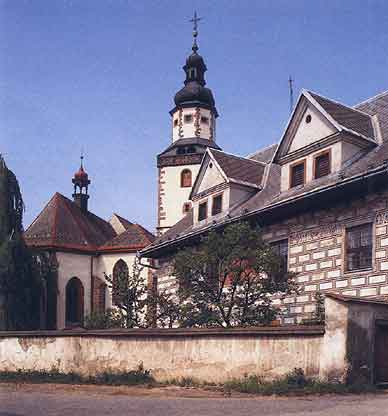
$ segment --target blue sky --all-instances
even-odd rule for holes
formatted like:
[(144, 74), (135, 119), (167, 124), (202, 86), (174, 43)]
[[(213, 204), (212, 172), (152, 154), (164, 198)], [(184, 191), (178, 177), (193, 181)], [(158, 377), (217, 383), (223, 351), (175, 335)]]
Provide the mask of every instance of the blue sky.
[(225, 151), (245, 155), (278, 140), (287, 122), (289, 111), (288, 76), (294, 77), (296, 96), (303, 87), (352, 105), (388, 89), (388, 2), (384, 0), (268, 1), (202, 1), (46, 0), (0, 0), (0, 150), (19, 179), (26, 205), (24, 225), (28, 226), (56, 191), (71, 197), (73, 173), (78, 169), (81, 149), (85, 151), (85, 166), (92, 180), (90, 206), (95, 213), (108, 219), (113, 211), (153, 229), (156, 222), (156, 155), (170, 144), (170, 111), (175, 93), (181, 86), (184, 78), (182, 66), (191, 46), (191, 26), (188, 22), (195, 8), (204, 18), (200, 25), (199, 46), (208, 68), (207, 80), (214, 93), (219, 113), (217, 141)]

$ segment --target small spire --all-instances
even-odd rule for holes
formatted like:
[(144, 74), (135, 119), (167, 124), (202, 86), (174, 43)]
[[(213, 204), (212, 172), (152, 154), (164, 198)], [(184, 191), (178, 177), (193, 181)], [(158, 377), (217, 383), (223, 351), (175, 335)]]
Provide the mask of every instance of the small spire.
[(80, 155), (81, 164), (81, 170), (83, 170), (83, 166), (84, 152), (82, 147), (81, 152), (81, 157)]
[(193, 22), (193, 44), (192, 49), (195, 54), (198, 50), (199, 49), (197, 44), (198, 30), (198, 22), (203, 19), (198, 17), (197, 18), (197, 13), (198, 12), (194, 11), (194, 17), (189, 21), (192, 22)]

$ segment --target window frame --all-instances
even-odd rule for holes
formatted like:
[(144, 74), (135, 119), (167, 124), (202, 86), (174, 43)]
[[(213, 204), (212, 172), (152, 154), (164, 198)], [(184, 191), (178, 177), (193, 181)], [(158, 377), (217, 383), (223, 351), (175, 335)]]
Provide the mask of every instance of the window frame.
[[(200, 222), (206, 220), (208, 217), (208, 201), (206, 200), (201, 202), (198, 205), (198, 213), (197, 218), (198, 222)], [(201, 206), (205, 206), (204, 212), (205, 210), (205, 216), (202, 218), (200, 218), (201, 208)]]
[[(185, 215), (190, 212), (190, 211), (192, 207), (190, 202), (184, 202), (183, 204), (182, 211), (184, 215)], [(185, 208), (189, 207), (188, 208), (188, 209)]]
[[(182, 170), (180, 174), (180, 184), (181, 188), (190, 188), (192, 185), (192, 173), (190, 169), (185, 168), (185, 169)], [(190, 175), (190, 183), (189, 185), (184, 183), (184, 175), (185, 173), (189, 173)]]
[[(327, 149), (313, 156), (313, 178), (315, 179), (319, 179), (326, 176), (330, 175), (332, 171), (332, 166), (331, 149)], [(326, 175), (318, 176), (317, 175), (316, 168), (317, 170), (317, 160), (320, 156), (321, 157), (325, 155), (329, 156), (328, 157), (329, 170), (327, 174)]]
[[(271, 241), (268, 243), (271, 248), (275, 247), (275, 246), (279, 247), (281, 243), (285, 242), (287, 247), (286, 261), (284, 262), (285, 264), (285, 270), (282, 272), (287, 273), (289, 269), (289, 252), (290, 248), (289, 239), (287, 238), (281, 238), (283, 239)], [(280, 256), (280, 257), (284, 257), (281, 254), (276, 252), (276, 254)]]
[[(219, 194), (213, 196), (212, 198), (212, 202), (211, 215), (213, 216), (221, 214), (223, 209), (223, 193), (219, 193)], [(215, 213), (214, 210), (214, 202), (216, 198), (220, 198), (221, 199), (220, 210), (220, 211)]]
[[(289, 189), (296, 188), (294, 187), (300, 186), (304, 186), (306, 183), (306, 158), (293, 163), (292, 163), (289, 168)], [(295, 185), (292, 185), (292, 177), (293, 179), (292, 173), (294, 168), (299, 165), (303, 165), (304, 172), (303, 173), (303, 183)]]
[[(367, 272), (374, 269), (374, 264), (375, 242), (375, 229), (373, 221), (369, 221), (365, 222), (360, 222), (352, 224), (346, 226), (344, 230), (343, 247), (343, 272), (347, 274), (356, 273), (360, 273)], [(349, 233), (352, 229), (364, 227), (369, 225), (370, 229), (370, 247), (370, 261), (369, 265), (361, 268), (357, 268), (349, 269), (349, 265), (348, 261), (349, 257), (348, 238)], [(361, 252), (361, 248), (358, 248)], [(354, 251), (355, 249), (351, 249)]]

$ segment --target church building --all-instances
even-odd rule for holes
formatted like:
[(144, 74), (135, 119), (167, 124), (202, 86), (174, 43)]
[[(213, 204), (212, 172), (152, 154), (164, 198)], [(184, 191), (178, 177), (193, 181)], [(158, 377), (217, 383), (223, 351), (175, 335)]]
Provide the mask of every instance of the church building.
[[(155, 240), (153, 234), (138, 224), (133, 223), (114, 213), (109, 222), (93, 214), (88, 208), (90, 179), (83, 166), (81, 156), (81, 166), (72, 179), (74, 191), (72, 200), (58, 193), (53, 196), (25, 233), (26, 244), (35, 251), (41, 251), (49, 253), (51, 261), (56, 270), (55, 294), (54, 299), (46, 292), (42, 313), (42, 327), (49, 329), (71, 328), (83, 325), (84, 318), (92, 312), (102, 312), (113, 306), (111, 291), (104, 276), (109, 275), (113, 277), (124, 270), (131, 272), (137, 253)], [(147, 262), (143, 260), (144, 267), (142, 271), (145, 281), (149, 282), (152, 277)]]
[[(350, 296), (388, 299), (388, 90), (354, 106), (347, 105), (308, 90), (302, 91), (280, 141), (248, 156), (233, 155), (221, 150), (215, 141), (215, 122), (218, 116), (212, 92), (205, 86), (205, 62), (198, 52), (196, 27), (192, 52), (183, 68), (186, 74), (185, 85), (175, 96), (175, 106), (172, 111), (172, 144), (157, 157), (159, 171), (158, 238), (140, 254), (157, 261), (158, 288), (175, 292), (177, 282), (171, 274), (171, 259), (178, 249), (187, 245), (195, 245), (203, 235), (231, 223), (247, 220), (262, 227), (264, 239), (282, 256), (290, 271), (296, 272), (300, 293), (281, 299), (274, 299), (283, 322), (289, 324), (300, 322), (310, 317), (315, 308), (315, 293), (329, 291)], [(258, 134), (258, 147), (261, 140)]]

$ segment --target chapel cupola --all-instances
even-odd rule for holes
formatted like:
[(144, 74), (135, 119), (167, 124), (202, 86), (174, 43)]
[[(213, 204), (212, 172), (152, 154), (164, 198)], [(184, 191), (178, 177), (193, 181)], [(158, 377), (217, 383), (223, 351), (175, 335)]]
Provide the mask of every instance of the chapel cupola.
[(90, 183), (87, 172), (84, 170), (83, 163), (83, 156), (81, 156), (81, 162), (79, 170), (75, 173), (72, 182), (74, 185), (73, 201), (80, 207), (83, 212), (88, 212), (88, 201), (89, 197), (88, 192), (88, 187)]
[(172, 117), (173, 127), (173, 142), (180, 139), (197, 138), (215, 141), (215, 120), (218, 116), (212, 91), (206, 87), (205, 73), (207, 69), (203, 57), (198, 54), (198, 46), (197, 42), (198, 32), (198, 21), (200, 20), (195, 12), (194, 17), (191, 21), (194, 23), (192, 52), (187, 58), (183, 69), (186, 75), (183, 88), (176, 93), (174, 99), (175, 106), (170, 113)]

